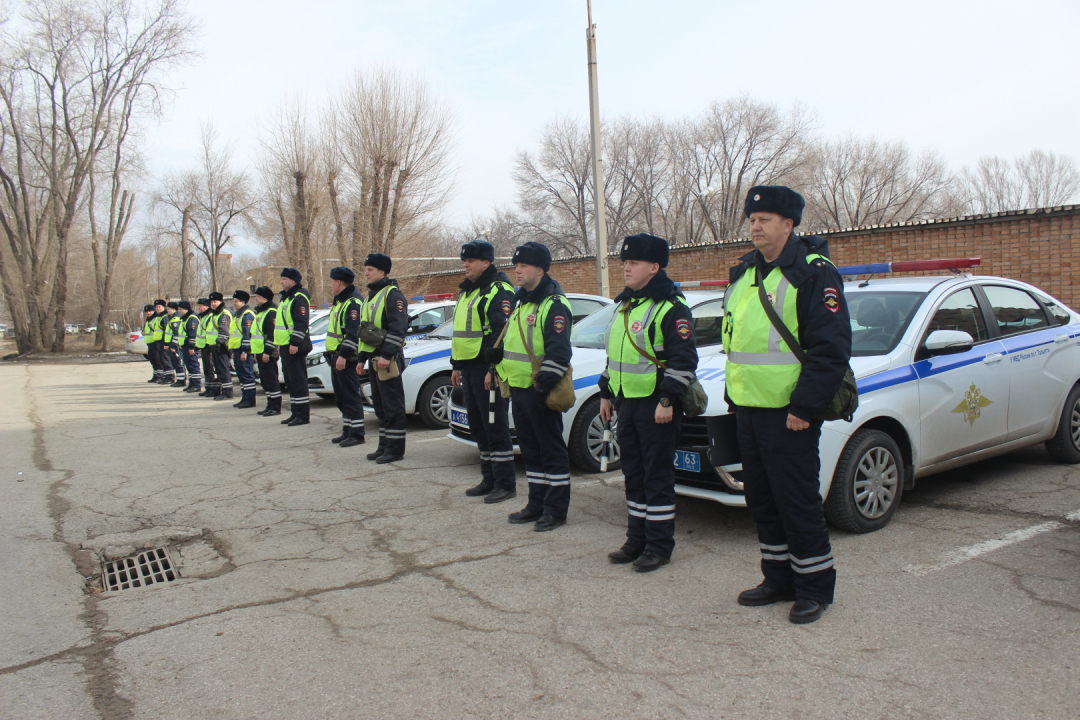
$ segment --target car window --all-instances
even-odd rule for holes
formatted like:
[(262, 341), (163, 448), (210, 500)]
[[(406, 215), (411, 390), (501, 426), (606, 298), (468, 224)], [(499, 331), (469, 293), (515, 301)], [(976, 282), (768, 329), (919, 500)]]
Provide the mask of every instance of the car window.
[(1028, 293), (1017, 288), (995, 285), (981, 286), (989, 301), (1002, 336), (1019, 333), (1051, 326), (1046, 315), (1033, 297)]
[(721, 344), (721, 333), (724, 310), (723, 305), (723, 299), (717, 299), (699, 304), (692, 308), (693, 323), (696, 346), (700, 347)]
[(330, 315), (327, 315), (314, 321), (309, 328), (309, 335), (315, 335), (326, 334), (328, 329), (329, 319)]
[(1039, 294), (1039, 298), (1043, 301), (1043, 303), (1050, 313), (1052, 325), (1068, 325), (1071, 321), (1071, 317), (1070, 313), (1057, 303), (1046, 296)]
[(925, 297), (925, 292), (889, 292), (870, 289), (845, 292), (852, 332), (852, 355), (858, 357), (881, 355), (887, 354), (893, 350), (905, 333), (913, 316)]
[(606, 304), (595, 300), (579, 298), (568, 298), (573, 314), (573, 323), (577, 323), (606, 305)]
[(428, 338), (432, 339), (451, 340), (453, 336), (453, 320), (452, 319), (443, 324), (439, 327), (428, 334)]
[(441, 308), (435, 308), (433, 309), (425, 310), (412, 319), (406, 331), (406, 335), (426, 334), (444, 322), (445, 318)]
[(984, 319), (977, 302), (974, 293), (971, 288), (965, 288), (950, 295), (939, 307), (935, 313), (927, 329), (927, 334), (937, 330), (956, 330), (966, 332), (977, 342), (988, 341), (989, 336)]
[(571, 344), (577, 347), (603, 349), (606, 330), (608, 324), (617, 307), (616, 303), (606, 306), (586, 317), (579, 323), (575, 322), (571, 334)]

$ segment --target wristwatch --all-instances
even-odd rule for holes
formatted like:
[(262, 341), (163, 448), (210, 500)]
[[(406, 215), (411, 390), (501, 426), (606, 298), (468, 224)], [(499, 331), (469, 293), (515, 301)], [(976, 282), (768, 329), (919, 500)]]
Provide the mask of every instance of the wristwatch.
[(672, 404), (670, 399), (666, 397), (661, 397), (659, 400), (659, 405), (666, 408), (670, 408)]

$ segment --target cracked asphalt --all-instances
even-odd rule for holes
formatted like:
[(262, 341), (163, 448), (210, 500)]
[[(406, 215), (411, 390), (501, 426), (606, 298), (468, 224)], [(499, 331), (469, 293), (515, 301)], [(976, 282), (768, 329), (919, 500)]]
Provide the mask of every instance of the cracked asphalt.
[[(687, 498), (677, 500), (677, 546), (672, 564), (645, 576), (608, 563), (605, 555), (622, 544), (625, 511), (619, 474), (575, 476), (568, 526), (543, 535), (505, 521), (525, 503), (521, 498), (490, 507), (463, 494), (478, 479), (477, 452), (409, 419), (407, 459), (389, 467), (365, 461), (368, 445), (342, 450), (328, 442), (340, 426), (333, 403), (314, 402), (312, 424), (297, 428), (146, 382), (147, 364), (0, 364), (0, 692), (0, 718), (502, 718), (842, 718), (1076, 718), (1080, 711), (1080, 468), (1054, 464), (1040, 446), (921, 481), (887, 529), (863, 537), (832, 531), (839, 576), (836, 603), (816, 625), (790, 625), (787, 604), (746, 609), (735, 604), (736, 593), (759, 582), (757, 541), (747, 511)], [(184, 576), (174, 583), (112, 594), (88, 589), (102, 557), (121, 557), (150, 544), (170, 546)]]

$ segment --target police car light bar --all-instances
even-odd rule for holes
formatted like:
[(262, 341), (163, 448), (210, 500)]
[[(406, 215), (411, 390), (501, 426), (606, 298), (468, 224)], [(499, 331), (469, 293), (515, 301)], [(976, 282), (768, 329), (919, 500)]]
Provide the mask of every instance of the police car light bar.
[(706, 280), (702, 281), (689, 281), (675, 282), (674, 284), (677, 288), (684, 289), (715, 287), (726, 287), (730, 282), (726, 280)]
[(956, 258), (914, 261), (901, 261), (840, 267), (836, 268), (841, 276), (849, 276), (879, 274), (898, 272), (919, 272), (937, 270), (954, 270), (975, 267), (981, 264), (981, 257), (972, 258)]
[(412, 296), (408, 299), (413, 302), (425, 302), (452, 299), (455, 295), (452, 293), (444, 293), (440, 294), (436, 294), (416, 296)]

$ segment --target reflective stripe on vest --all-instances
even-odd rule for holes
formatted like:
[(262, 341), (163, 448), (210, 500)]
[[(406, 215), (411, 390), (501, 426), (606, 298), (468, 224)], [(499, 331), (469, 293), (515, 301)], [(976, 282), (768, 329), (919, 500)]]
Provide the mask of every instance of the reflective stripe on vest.
[[(544, 347), (543, 328), (548, 314), (560, 295), (551, 295), (544, 299), (538, 307), (535, 303), (524, 303), (517, 306), (508, 321), (507, 331), (503, 343), (503, 359), (497, 367), (497, 372), (511, 387), (526, 388), (533, 385), (532, 364), (527, 348), (536, 356), (538, 364), (544, 361)], [(568, 317), (573, 317), (567, 308)], [(532, 316), (532, 323), (527, 319)], [(519, 330), (519, 316), (521, 320)], [(522, 337), (522, 330), (526, 336)]]
[(608, 385), (613, 394), (631, 398), (649, 397), (656, 391), (658, 366), (645, 355), (638, 353), (627, 334), (627, 328), (635, 344), (655, 357), (664, 350), (662, 333), (656, 331), (656, 343), (649, 339), (649, 329), (659, 325), (674, 306), (671, 301), (665, 300), (659, 302), (649, 299), (634, 305), (624, 302), (610, 320), (605, 335), (605, 345), (608, 355), (607, 369)]
[(264, 354), (266, 349), (265, 340), (262, 329), (268, 313), (277, 311), (277, 307), (270, 307), (268, 302), (267, 308), (257, 313), (256, 318), (252, 326), (250, 342), (252, 353), (257, 355)]
[(203, 337), (203, 347), (216, 345), (217, 332), (216, 315), (210, 310), (201, 320), (202, 333)]
[(164, 332), (163, 325), (164, 317), (153, 317), (150, 322), (152, 336), (152, 340), (156, 342), (163, 341)]
[(164, 342), (168, 344), (172, 342), (175, 334), (175, 325), (174, 320), (178, 319), (177, 313), (172, 315), (167, 315), (162, 319), (164, 320), (163, 327), (163, 336)]
[(220, 313), (215, 318), (214, 324), (217, 330), (217, 335), (216, 340), (219, 345), (222, 341), (222, 332), (220, 326), (220, 320), (222, 315), (227, 316), (228, 320), (224, 341), (227, 345), (231, 341), (231, 337), (234, 318), (232, 312), (223, 307)]
[(179, 347), (183, 348), (186, 342), (187, 334), (186, 329), (188, 316), (180, 317), (180, 321), (177, 328), (177, 343)]
[(358, 298), (351, 296), (344, 301), (336, 303), (334, 307), (331, 311), (326, 339), (326, 350), (332, 352), (336, 350), (344, 339), (343, 319), (345, 314), (349, 308), (355, 305), (359, 305), (362, 309), (363, 301)]
[(249, 308), (245, 308), (241, 314), (230, 319), (230, 333), (228, 343), (229, 349), (239, 349), (242, 344), (243, 330), (242, 328), (243, 318), (250, 315), (254, 318), (256, 314)]
[[(373, 296), (371, 295), (365, 300), (362, 308), (361, 317), (361, 322), (372, 322), (376, 328), (382, 328), (385, 314), (382, 311), (386, 298), (391, 290), (398, 286), (390, 284), (380, 290)], [(376, 349), (374, 346), (361, 342), (359, 346), (359, 352), (364, 353), (373, 353)]]
[(274, 344), (278, 346), (286, 346), (290, 344), (293, 324), (292, 324), (291, 305), (297, 297), (301, 295), (307, 299), (310, 306), (310, 296), (305, 292), (299, 292), (281, 300), (278, 310), (277, 317), (275, 321), (274, 338)]
[[(729, 396), (736, 405), (748, 407), (780, 408), (788, 405), (801, 371), (801, 365), (770, 321), (761, 304), (755, 283), (757, 267), (749, 267), (726, 294), (722, 341), (727, 357), (725, 384)], [(763, 281), (763, 286), (783, 323), (797, 339), (799, 333), (797, 310), (797, 292), (779, 268), (773, 268)], [(813, 254), (806, 257), (808, 263), (824, 256)]]
[(143, 333), (144, 341), (148, 342), (152, 341), (153, 328), (152, 327), (152, 318), (147, 318), (144, 322), (144, 328)]
[(451, 358), (455, 360), (471, 360), (478, 357), (482, 348), (483, 337), (491, 333), (491, 326), (483, 323), (487, 319), (480, 317), (480, 299), (486, 299), (485, 308), (490, 307), (490, 302), (500, 290), (505, 289), (506, 284), (501, 281), (494, 281), (483, 294), (480, 287), (467, 294), (463, 292), (455, 306), (453, 320), (454, 320), (451, 351)]

